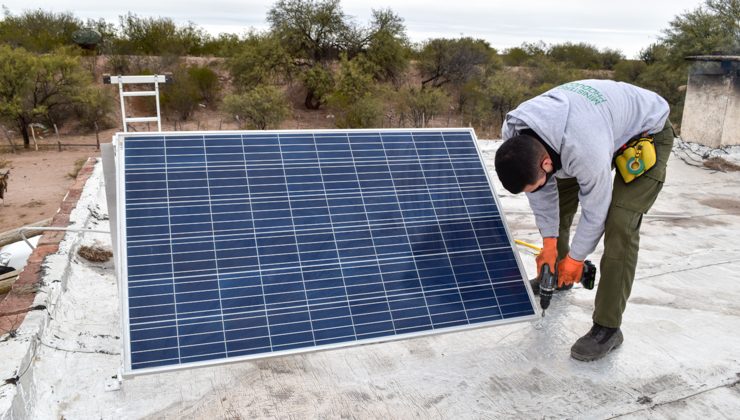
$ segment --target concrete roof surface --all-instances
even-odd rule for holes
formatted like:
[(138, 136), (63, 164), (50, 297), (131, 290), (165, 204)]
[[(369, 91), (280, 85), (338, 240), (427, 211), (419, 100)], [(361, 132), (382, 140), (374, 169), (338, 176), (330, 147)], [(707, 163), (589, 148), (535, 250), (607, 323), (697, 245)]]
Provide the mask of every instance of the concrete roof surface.
[[(335, 350), (136, 377), (119, 382), (114, 378), (120, 369), (122, 346), (118, 291), (112, 263), (91, 263), (76, 255), (77, 246), (97, 243), (110, 247), (110, 236), (102, 234), (68, 234), (58, 253), (47, 258), (45, 281), (34, 303), (47, 305), (47, 310), (31, 312), (15, 337), (0, 337), (3, 378), (20, 377), (16, 384), (0, 385), (0, 418), (60, 419), (181, 418), (595, 418), (736, 418), (740, 408), (740, 183), (740, 174), (716, 172), (695, 165), (692, 147), (677, 148), (669, 161), (668, 177), (661, 196), (642, 226), (642, 244), (636, 280), (623, 322), (624, 344), (604, 359), (586, 364), (569, 358), (570, 345), (590, 329), (594, 292), (579, 287), (557, 295), (543, 320)], [(73, 226), (108, 229), (102, 169), (98, 163), (71, 218)], [(539, 237), (525, 197), (511, 195), (496, 185), (514, 238), (539, 243)], [(481, 141), (484, 155), (491, 168), (497, 142)], [(526, 270), (534, 277), (534, 258), (522, 250)], [(601, 247), (589, 258), (598, 262)], [(729, 157), (740, 158), (736, 150)]]

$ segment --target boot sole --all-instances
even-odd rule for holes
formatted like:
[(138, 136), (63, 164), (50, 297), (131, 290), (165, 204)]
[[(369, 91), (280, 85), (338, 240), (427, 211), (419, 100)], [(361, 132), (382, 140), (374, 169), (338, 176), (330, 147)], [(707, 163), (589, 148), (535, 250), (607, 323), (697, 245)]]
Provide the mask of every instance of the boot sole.
[(598, 360), (604, 357), (612, 351), (618, 348), (623, 342), (623, 336), (620, 331), (618, 338), (615, 341), (615, 342), (607, 351), (602, 354), (596, 355), (585, 355), (575, 352), (571, 349), (571, 357), (577, 360), (585, 362), (590, 362)]

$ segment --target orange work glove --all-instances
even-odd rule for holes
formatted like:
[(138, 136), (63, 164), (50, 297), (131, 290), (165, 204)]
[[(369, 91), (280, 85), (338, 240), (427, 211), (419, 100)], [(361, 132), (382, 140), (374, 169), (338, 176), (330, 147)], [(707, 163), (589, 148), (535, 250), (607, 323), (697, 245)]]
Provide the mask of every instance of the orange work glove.
[(562, 287), (564, 285), (569, 285), (580, 282), (583, 272), (584, 262), (576, 260), (567, 255), (564, 259), (559, 262), (557, 268), (558, 287)]
[(554, 274), (556, 269), (557, 249), (557, 238), (548, 237), (543, 239), (543, 247), (540, 252), (536, 257), (537, 271), (538, 277), (541, 272), (542, 266), (547, 263)]

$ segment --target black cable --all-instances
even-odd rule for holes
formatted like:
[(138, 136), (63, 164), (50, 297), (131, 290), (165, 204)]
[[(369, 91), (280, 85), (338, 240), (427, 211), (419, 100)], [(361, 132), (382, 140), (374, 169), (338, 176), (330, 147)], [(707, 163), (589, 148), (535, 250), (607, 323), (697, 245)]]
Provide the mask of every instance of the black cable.
[[(695, 145), (700, 149), (705, 149), (703, 153), (693, 149), (688, 142), (686, 142), (679, 138), (676, 138), (672, 151), (675, 155), (685, 163), (689, 165), (711, 171), (717, 171), (719, 170), (710, 168), (704, 165), (704, 161), (715, 156), (721, 159), (721, 154), (730, 155), (731, 153), (731, 149), (737, 148), (737, 146), (729, 146), (713, 149), (707, 146)], [(693, 163), (686, 159), (688, 159), (698, 163)], [(697, 157), (693, 159), (692, 155)], [(682, 151), (683, 157), (681, 154)]]

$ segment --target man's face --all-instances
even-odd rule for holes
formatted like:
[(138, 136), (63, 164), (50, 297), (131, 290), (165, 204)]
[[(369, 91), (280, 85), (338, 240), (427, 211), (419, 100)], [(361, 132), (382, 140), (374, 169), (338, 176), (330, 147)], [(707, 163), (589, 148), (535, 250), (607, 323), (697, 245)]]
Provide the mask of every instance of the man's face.
[(523, 190), (523, 192), (530, 193), (535, 192), (541, 188), (547, 183), (554, 172), (552, 161), (549, 156), (545, 156), (540, 163), (540, 176), (534, 183), (526, 185)]

